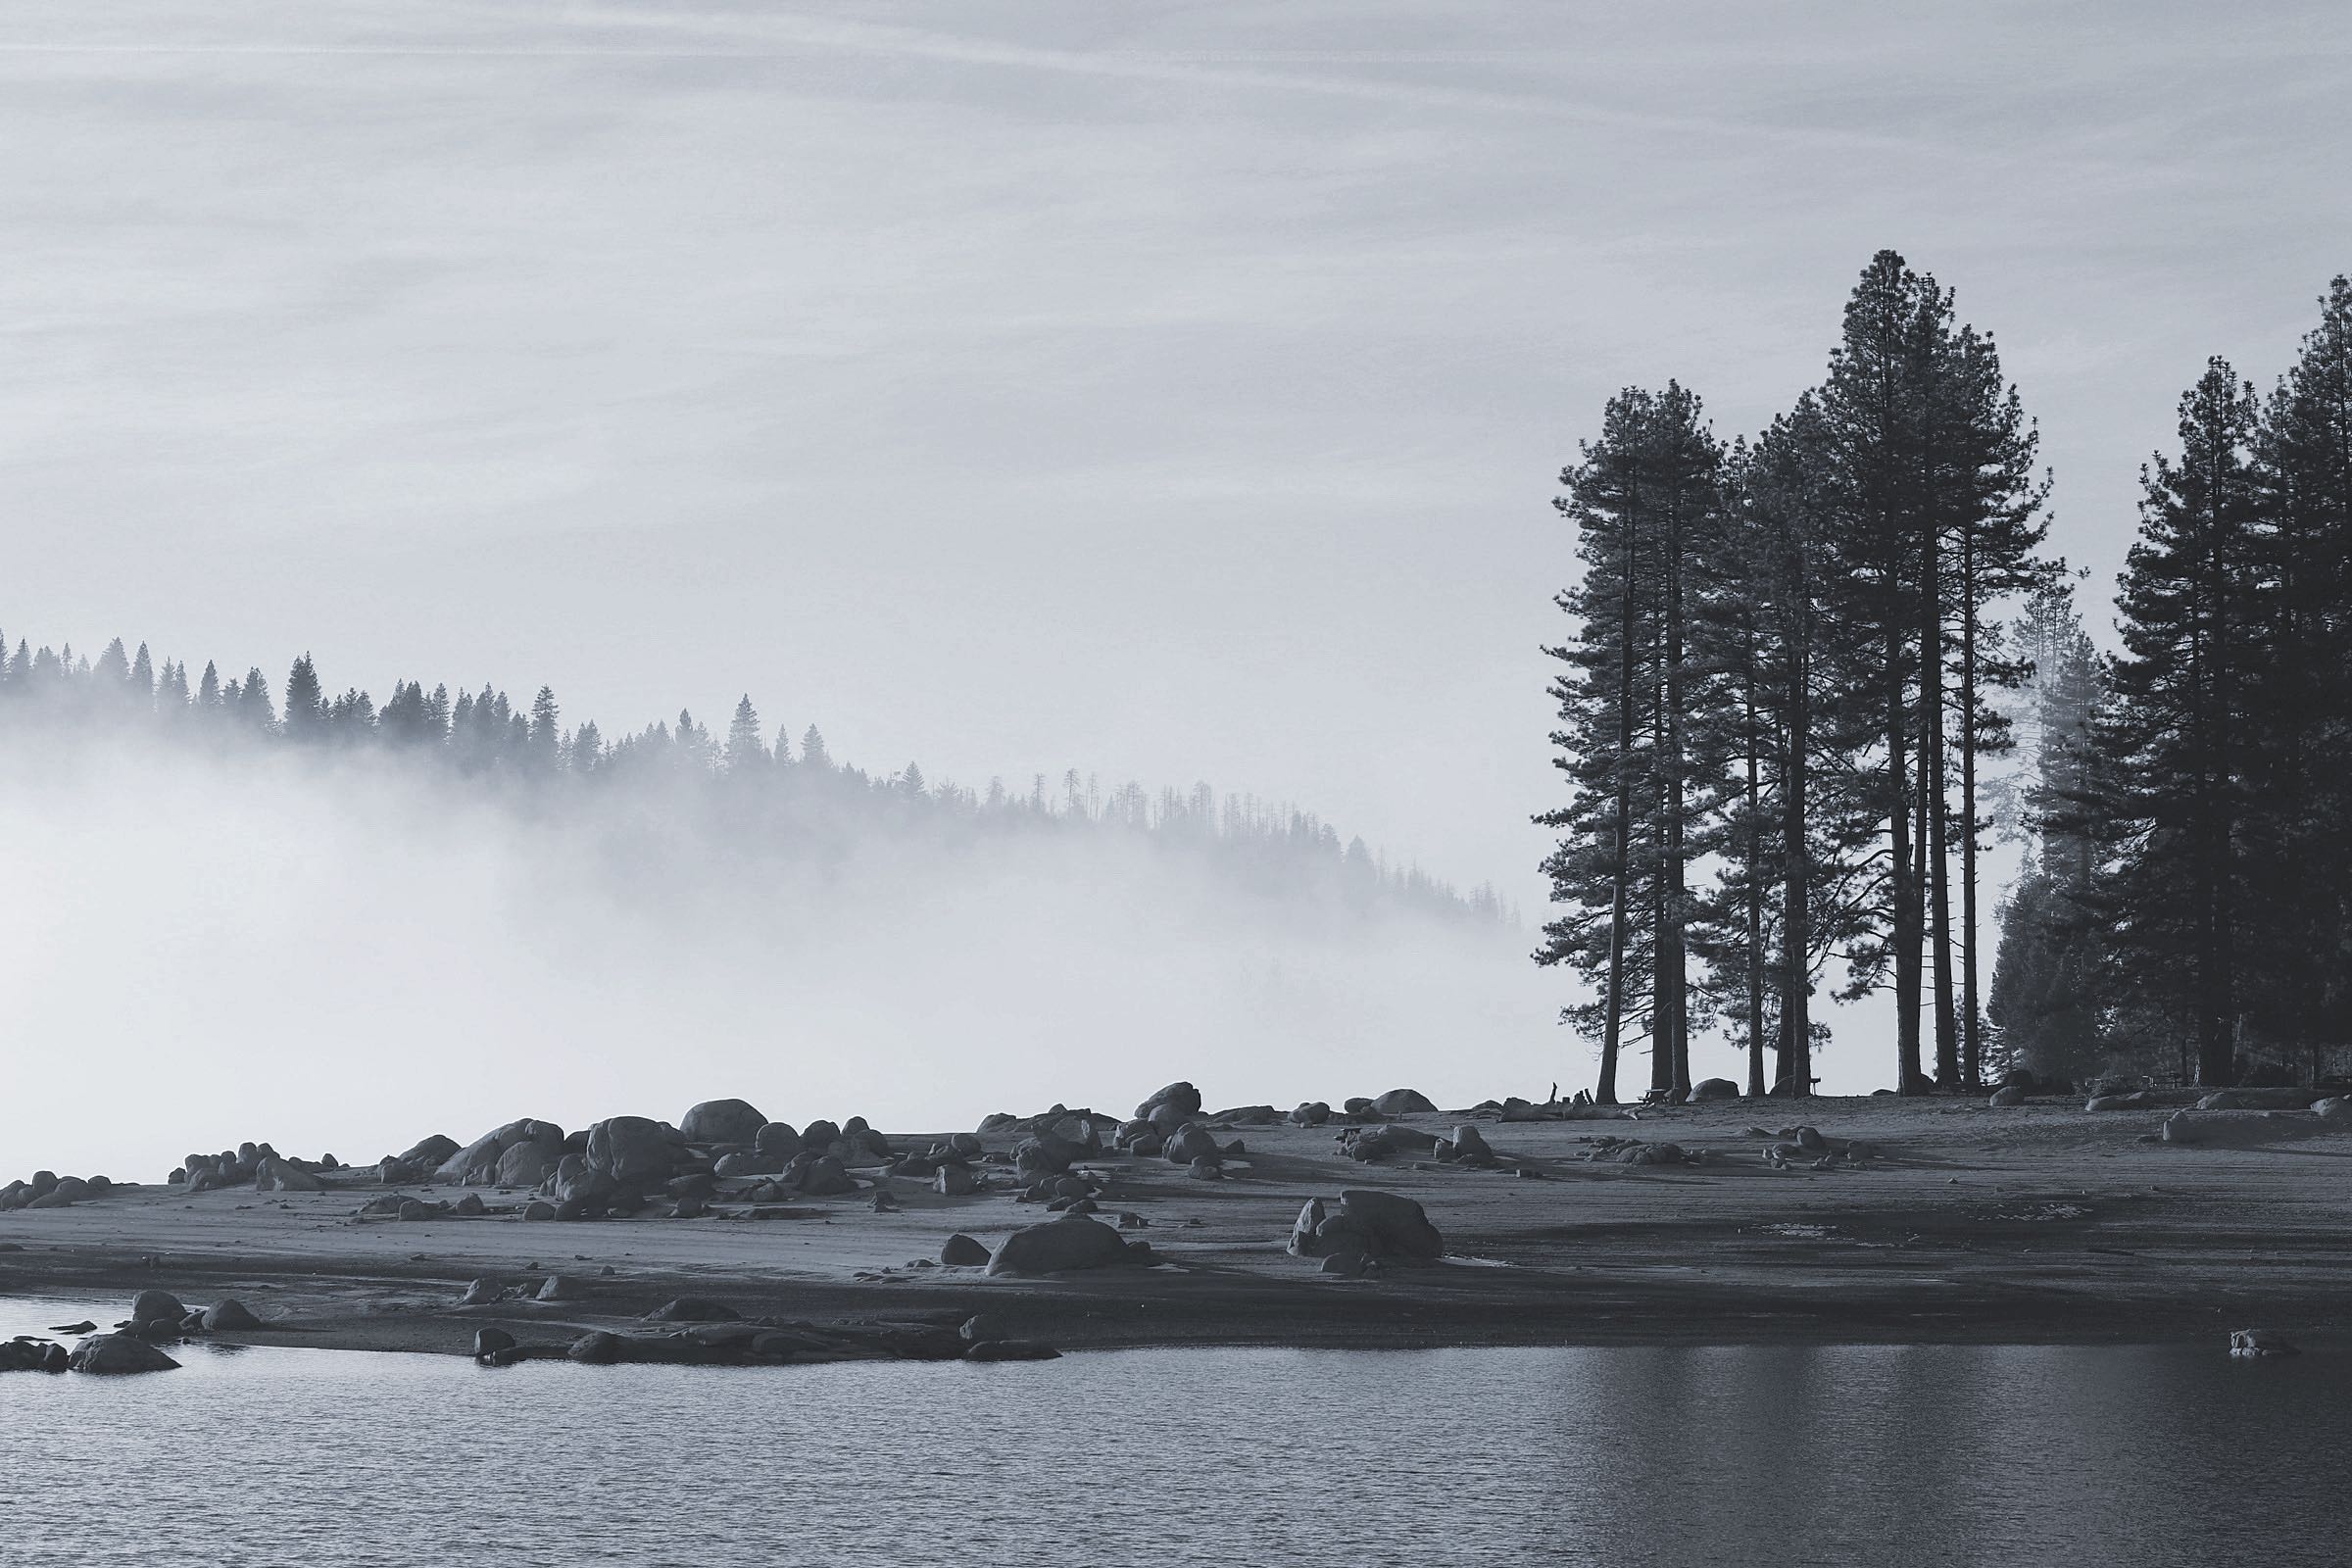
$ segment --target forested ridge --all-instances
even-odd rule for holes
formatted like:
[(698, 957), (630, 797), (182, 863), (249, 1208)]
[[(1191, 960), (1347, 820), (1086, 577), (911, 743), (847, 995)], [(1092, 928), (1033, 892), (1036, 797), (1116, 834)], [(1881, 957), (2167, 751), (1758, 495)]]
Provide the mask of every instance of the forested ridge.
[(627, 806), (648, 836), (688, 817), (712, 827), (726, 856), (768, 863), (828, 862), (849, 840), (945, 848), (1034, 835), (1120, 837), (1196, 856), (1221, 877), (1275, 896), (1316, 895), (1361, 908), (1409, 908), (1466, 922), (1506, 924), (1517, 916), (1487, 884), (1465, 894), (1411, 863), (1397, 864), (1308, 811), (1250, 795), (1219, 794), (1207, 784), (1152, 790), (1132, 782), (1109, 788), (1072, 768), (1053, 782), (1041, 771), (1017, 786), (993, 778), (983, 789), (927, 777), (916, 762), (880, 774), (833, 758), (817, 725), (768, 732), (747, 693), (722, 730), (712, 731), (687, 711), (609, 739), (593, 720), (568, 723), (553, 690), (543, 684), (527, 705), (487, 684), (477, 693), (400, 679), (382, 705), (357, 686), (331, 696), (309, 653), (293, 660), (279, 695), (259, 666), (226, 678), (211, 661), (192, 678), (186, 663), (114, 638), (96, 659), (19, 639), (0, 664), (0, 739), (18, 747), (127, 736), (160, 742), (164, 760), (262, 754), (331, 760), (391, 772), (412, 765), (490, 800), (545, 814), (592, 805)]
[[(1886, 250), (1861, 272), (1823, 378), (1757, 436), (1721, 440), (1690, 388), (1626, 389), (1560, 477), (1581, 571), (1557, 601), (1572, 629), (1551, 656), (1563, 803), (1536, 819), (1559, 835), (1544, 865), (1557, 908), (1536, 959), (1574, 968), (1592, 992), (1562, 1016), (1599, 1048), (1598, 1099), (1615, 1102), (1625, 1051), (1647, 1049), (1651, 1092), (1688, 1092), (1692, 1035), (1714, 1027), (1742, 1056), (1748, 1092), (1809, 1093), (1825, 1031), (1815, 1002), (1889, 993), (1894, 1023), (1887, 1081), (1904, 1094), (1972, 1091), (2009, 1068), (2068, 1079), (2121, 1071), (2207, 1085), (2328, 1072), (2352, 1029), (2345, 977), (2352, 914), (2352, 284), (2335, 278), (2295, 362), (2265, 396), (2217, 357), (2180, 400), (2176, 444), (2144, 466), (2138, 531), (2113, 605), (2118, 650), (2102, 656), (2083, 627), (2074, 574), (2048, 547), (2050, 474), (1991, 335), (1962, 321), (1953, 291)], [(2023, 838), (2023, 870), (1996, 911), (1985, 910), (1984, 852), (1999, 835)], [(1998, 928), (1990, 965), (1979, 934)]]

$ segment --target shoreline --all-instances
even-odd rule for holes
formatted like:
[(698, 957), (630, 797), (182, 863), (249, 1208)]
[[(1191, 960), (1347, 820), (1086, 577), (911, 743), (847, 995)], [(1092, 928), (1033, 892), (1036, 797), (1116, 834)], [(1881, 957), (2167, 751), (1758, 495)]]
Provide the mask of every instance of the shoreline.
[[(2190, 1146), (2144, 1142), (2160, 1113), (2083, 1112), (2078, 1100), (1992, 1110), (1979, 1102), (1860, 1101), (1735, 1102), (1643, 1113), (1640, 1122), (1478, 1123), (1500, 1152), (1544, 1179), (1411, 1160), (1370, 1165), (1345, 1158), (1328, 1128), (1244, 1127), (1249, 1152), (1221, 1181), (1199, 1181), (1161, 1159), (1085, 1160), (1107, 1178), (1103, 1205), (1142, 1217), (1155, 1265), (1019, 1277), (921, 1264), (955, 1231), (996, 1246), (1012, 1230), (1052, 1216), (1003, 1191), (948, 1200), (911, 1181), (882, 1181), (901, 1212), (874, 1212), (872, 1192), (798, 1203), (774, 1217), (526, 1222), (511, 1214), (407, 1221), (359, 1219), (352, 1210), (387, 1189), (355, 1181), (318, 1194), (131, 1188), (61, 1208), (1, 1215), (0, 1295), (122, 1303), (140, 1289), (168, 1289), (194, 1306), (232, 1297), (263, 1316), (267, 1329), (206, 1336), (226, 1344), (465, 1354), (477, 1328), (499, 1326), (526, 1345), (556, 1345), (592, 1330), (648, 1332), (644, 1314), (676, 1297), (708, 1298), (746, 1317), (819, 1324), (908, 1322), (943, 1328), (983, 1312), (1006, 1335), (1070, 1349), (1208, 1347), (1380, 1348), (1589, 1345), (2142, 1344), (2209, 1341), (2250, 1324), (2325, 1341), (2352, 1316), (2352, 1243), (2343, 1230), (2352, 1186), (2352, 1133), (2308, 1116), (2213, 1112), (2211, 1141)], [(1391, 1264), (1365, 1280), (1327, 1277), (1281, 1246), (1301, 1203), (1359, 1186), (1411, 1196), (1443, 1232), (1447, 1261)], [(1779, 1169), (1760, 1158), (1748, 1124), (1800, 1118), (1883, 1152), (1852, 1170)], [(1630, 1166), (1581, 1157), (1610, 1136), (1667, 1140), (1707, 1153), (1700, 1165)], [(582, 1299), (457, 1305), (470, 1280), (524, 1285), (553, 1273), (576, 1282)], [(1443, 1132), (1464, 1117), (1421, 1114), (1407, 1123)]]

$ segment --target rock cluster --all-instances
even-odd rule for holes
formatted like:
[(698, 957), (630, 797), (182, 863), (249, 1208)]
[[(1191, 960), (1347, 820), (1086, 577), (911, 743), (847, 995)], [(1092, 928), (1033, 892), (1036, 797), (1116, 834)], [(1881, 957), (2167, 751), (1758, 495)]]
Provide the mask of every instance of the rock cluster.
[(39, 1170), (26, 1179), (13, 1180), (0, 1189), (0, 1211), (32, 1208), (44, 1209), (69, 1206), (77, 1201), (107, 1193), (116, 1186), (104, 1174), (89, 1177), (60, 1176), (49, 1170)]
[(279, 1154), (270, 1143), (246, 1142), (216, 1154), (190, 1153), (171, 1174), (168, 1181), (191, 1194), (249, 1186), (260, 1192), (320, 1192), (327, 1186), (321, 1177), (344, 1168), (330, 1152), (314, 1161)]
[(179, 1363), (157, 1347), (200, 1335), (263, 1328), (263, 1321), (237, 1300), (225, 1298), (202, 1309), (192, 1309), (170, 1292), (148, 1289), (134, 1297), (129, 1317), (103, 1333), (88, 1321), (59, 1327), (52, 1332), (86, 1335), (70, 1353), (63, 1345), (37, 1336), (22, 1335), (0, 1344), (0, 1372), (26, 1370), (121, 1375), (178, 1369)]
[(1640, 1165), (1693, 1165), (1705, 1163), (1704, 1151), (1688, 1150), (1674, 1142), (1653, 1142), (1637, 1139), (1609, 1136), (1586, 1141), (1591, 1145), (1584, 1156), (1588, 1161)]

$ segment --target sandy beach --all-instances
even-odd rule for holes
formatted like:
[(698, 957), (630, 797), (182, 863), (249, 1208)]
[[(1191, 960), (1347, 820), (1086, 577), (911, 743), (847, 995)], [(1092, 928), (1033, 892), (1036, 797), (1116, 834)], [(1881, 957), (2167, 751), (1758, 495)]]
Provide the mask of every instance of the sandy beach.
[[(267, 1344), (466, 1353), (476, 1328), (497, 1323), (526, 1343), (555, 1343), (592, 1328), (625, 1327), (670, 1298), (691, 1294), (757, 1315), (823, 1322), (994, 1318), (1004, 1331), (1066, 1348), (1191, 1344), (1383, 1347), (1523, 1343), (2165, 1340), (2251, 1322), (2323, 1336), (2342, 1323), (2352, 1278), (2344, 1216), (2352, 1191), (2352, 1131), (2304, 1113), (2210, 1112), (2196, 1146), (2150, 1141), (2161, 1112), (2085, 1112), (2075, 1099), (1994, 1110), (1980, 1102), (1880, 1100), (1737, 1102), (1648, 1112), (1636, 1122), (1482, 1123), (1503, 1165), (1476, 1171), (1420, 1159), (1372, 1165), (1346, 1158), (1329, 1128), (1250, 1127), (1224, 1180), (1200, 1181), (1162, 1159), (1105, 1156), (1083, 1164), (1108, 1177), (1102, 1216), (1139, 1215), (1156, 1264), (1015, 1278), (935, 1263), (943, 1240), (960, 1230), (993, 1249), (1014, 1230), (1052, 1217), (1005, 1190), (942, 1199), (925, 1183), (891, 1178), (854, 1195), (681, 1218), (528, 1223), (514, 1212), (403, 1221), (354, 1213), (386, 1190), (356, 1170), (320, 1194), (125, 1188), (65, 1208), (0, 1213), (0, 1294), (104, 1300), (158, 1287), (193, 1302), (240, 1298), (269, 1326), (218, 1338)], [(1393, 1262), (1366, 1279), (1330, 1278), (1283, 1247), (1302, 1202), (1363, 1186), (1418, 1200), (1446, 1239), (1439, 1262)], [(1855, 1167), (1773, 1166), (1750, 1130), (1801, 1122), (1879, 1151)], [(581, 1300), (457, 1305), (471, 1280), (524, 1283), (551, 1273), (578, 1282)], [(1704, 1152), (1700, 1164), (1634, 1165), (1587, 1158), (1596, 1139), (1629, 1135)], [(475, 1191), (495, 1209), (521, 1204), (522, 1192), (411, 1188), (431, 1200)], [(1458, 1118), (1440, 1113), (1406, 1120), (1442, 1133)]]

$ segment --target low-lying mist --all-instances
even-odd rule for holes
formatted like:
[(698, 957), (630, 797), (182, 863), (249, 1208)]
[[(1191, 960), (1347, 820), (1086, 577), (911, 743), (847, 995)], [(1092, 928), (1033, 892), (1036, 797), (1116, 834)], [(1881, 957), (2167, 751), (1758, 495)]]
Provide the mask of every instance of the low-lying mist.
[(128, 729), (0, 747), (0, 1030), (15, 1068), (0, 1109), (0, 1166), (156, 1181), (186, 1152), (268, 1139), (287, 1152), (367, 1161), (438, 1130), (463, 1140), (521, 1114), (573, 1126), (622, 1111), (675, 1120), (695, 1100), (740, 1095), (782, 1121), (862, 1114), (883, 1128), (940, 1131), (1059, 1101), (1124, 1109), (1165, 1080), (1191, 1077), (1216, 1104), (1343, 1098), (1408, 1084), (1450, 1105), (1509, 1092), (1540, 1096), (1561, 1071), (1555, 999), (1516, 927), (1390, 899), (1348, 900), (1319, 881), (1273, 887), (1168, 837), (1102, 831), (960, 833), (863, 812), (832, 815), (794, 835), (746, 839), (701, 791), (645, 784), (609, 792), (489, 791), (450, 770), (318, 749), (206, 747)]

